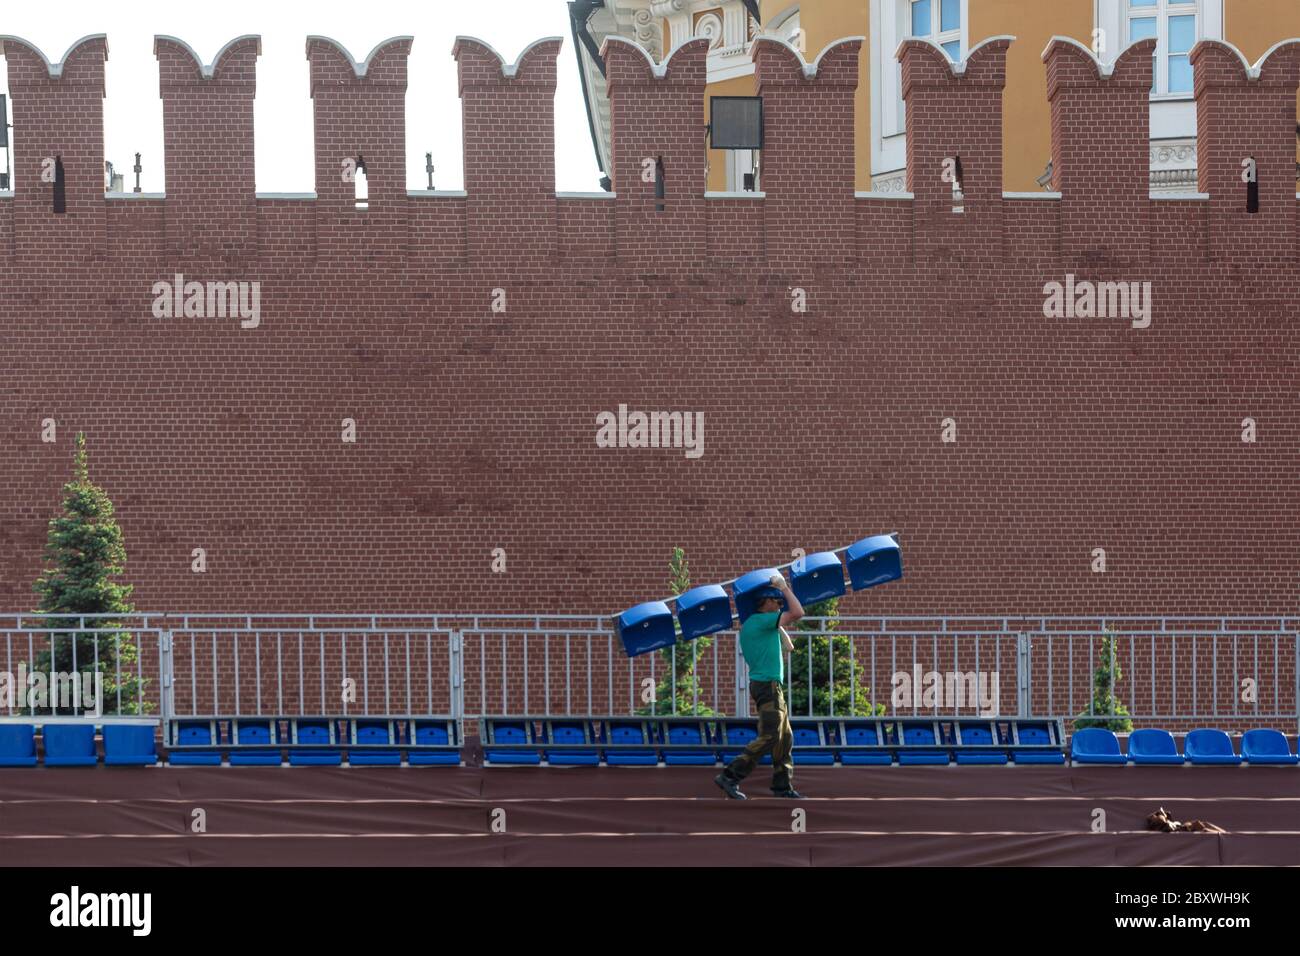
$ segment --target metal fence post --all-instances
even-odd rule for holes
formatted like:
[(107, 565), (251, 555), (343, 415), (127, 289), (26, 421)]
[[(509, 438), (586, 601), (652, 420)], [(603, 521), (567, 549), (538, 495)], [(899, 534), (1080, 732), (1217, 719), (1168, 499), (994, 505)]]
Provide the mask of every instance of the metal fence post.
[(463, 743), (464, 737), (463, 665), (462, 642), (462, 636), (460, 631), (453, 630), (448, 633), (451, 647), (450, 682), (449, 690), (451, 714), (455, 721), (459, 740)]
[(1031, 716), (1030, 636), (1020, 632), (1017, 636), (1017, 660), (1016, 664), (1017, 684), (1017, 716), (1022, 717)]
[(739, 640), (739, 633), (737, 630), (734, 641), (735, 675), (735, 717), (742, 718), (748, 716), (749, 699), (748, 699), (746, 682), (744, 676), (744, 662)]
[(169, 724), (174, 712), (174, 686), (173, 633), (169, 631), (160, 631), (159, 636), (159, 672), (161, 684), (160, 703), (160, 715), (164, 740), (168, 739)]

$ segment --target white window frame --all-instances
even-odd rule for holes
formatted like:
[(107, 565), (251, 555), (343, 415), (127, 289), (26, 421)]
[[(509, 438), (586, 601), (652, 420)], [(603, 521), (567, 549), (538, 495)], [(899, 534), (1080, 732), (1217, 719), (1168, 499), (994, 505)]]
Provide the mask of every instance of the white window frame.
[[(906, 166), (906, 122), (905, 105), (902, 98), (901, 65), (894, 56), (900, 43), (911, 36), (911, 0), (870, 0), (872, 176), (896, 172)], [(949, 42), (954, 39), (959, 41), (960, 59), (964, 59), (970, 48), (969, 29), (970, 19), (969, 0), (960, 0), (960, 30), (938, 33), (941, 22), (941, 0), (933, 0), (932, 13), (933, 23), (930, 41)]]
[[(1150, 134), (1152, 140), (1179, 140), (1196, 136), (1196, 127), (1194, 93), (1151, 95)], [(1128, 0), (1094, 0), (1094, 27), (1102, 31), (1106, 42), (1099, 58), (1105, 63), (1113, 63), (1128, 44)], [(1197, 39), (1224, 40), (1224, 12), (1225, 0), (1196, 0), (1197, 14)], [(1156, 90), (1161, 89), (1157, 81)]]
[[(959, 42), (959, 60), (964, 56), (966, 49), (964, 42), (964, 37), (966, 32), (963, 28), (967, 25), (966, 6), (965, 2), (961, 3), (959, 11), (959, 27), (955, 30), (941, 31), (941, 23), (943, 0), (930, 0), (931, 6), (931, 31), (925, 38), (931, 40), (937, 45), (941, 47), (945, 44), (955, 41)], [(907, 23), (910, 37), (912, 17), (912, 8), (918, 0), (908, 0)]]
[(1171, 17), (1190, 16), (1195, 17), (1195, 34), (1193, 45), (1202, 38), (1203, 17), (1198, 0), (1157, 0), (1148, 6), (1137, 6), (1130, 0), (1124, 0), (1125, 11), (1124, 34), (1125, 47), (1132, 42), (1131, 26), (1133, 21), (1139, 19), (1155, 19), (1157, 47), (1155, 57), (1155, 70), (1152, 100), (1193, 98), (1194, 94), (1192, 90), (1171, 92), (1169, 88), (1170, 72), (1169, 28)]

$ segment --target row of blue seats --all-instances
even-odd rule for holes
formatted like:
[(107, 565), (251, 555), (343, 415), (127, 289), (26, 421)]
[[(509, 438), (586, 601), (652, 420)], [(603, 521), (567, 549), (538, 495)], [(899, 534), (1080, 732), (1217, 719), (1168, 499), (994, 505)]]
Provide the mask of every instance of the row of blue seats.
[(406, 762), (412, 766), (460, 765), (460, 741), (455, 718), (447, 716), (425, 717), (333, 717), (228, 718), (212, 717), (176, 719), (170, 723), (167, 744), (170, 765), (221, 765), (224, 757), (233, 766), (280, 765), (286, 756), (290, 765), (339, 766), (345, 757), (351, 765), (392, 766)]
[[(42, 724), (44, 765), (49, 767), (72, 766), (94, 766), (99, 762), (95, 738), (96, 727), (93, 722), (61, 723), (51, 722)], [(105, 722), (103, 728), (104, 764), (112, 766), (143, 766), (157, 763), (158, 757), (155, 741), (155, 726), (151, 723), (114, 724)], [(35, 739), (35, 725), (30, 723), (0, 723), (0, 767), (35, 767), (38, 761)]]
[[(164, 726), (163, 738), (169, 765), (220, 766), (226, 759), (233, 766), (280, 765), (287, 759), (290, 765), (341, 765), (345, 756), (351, 765), (415, 765), (459, 765), (461, 743), (454, 717), (411, 718), (212, 718), (177, 719)], [(94, 766), (99, 762), (93, 721), (42, 724), (44, 766)], [(112, 766), (148, 766), (160, 762), (153, 722), (113, 723), (103, 723), (104, 764)], [(0, 767), (35, 767), (38, 762), (35, 723), (0, 723)]]
[[(616, 766), (712, 765), (734, 759), (757, 734), (754, 719), (677, 717), (649, 718), (608, 717), (604, 718), (482, 717), (479, 723), (485, 765)], [(939, 764), (1065, 764), (1063, 726), (1060, 720), (1043, 718), (950, 719), (892, 717), (888, 718), (791, 718), (795, 764), (853, 766)]]
[(1088, 728), (1075, 731), (1071, 741), (1071, 758), (1077, 764), (1175, 766), (1190, 765), (1293, 765), (1300, 764), (1300, 756), (1291, 752), (1285, 736), (1274, 729), (1258, 729), (1247, 731), (1241, 738), (1241, 754), (1235, 752), (1231, 738), (1222, 730), (1207, 728), (1193, 730), (1185, 735), (1183, 751), (1179, 751), (1174, 738), (1168, 731), (1160, 729), (1141, 729), (1130, 732), (1127, 753), (1121, 752), (1118, 737), (1108, 729)]

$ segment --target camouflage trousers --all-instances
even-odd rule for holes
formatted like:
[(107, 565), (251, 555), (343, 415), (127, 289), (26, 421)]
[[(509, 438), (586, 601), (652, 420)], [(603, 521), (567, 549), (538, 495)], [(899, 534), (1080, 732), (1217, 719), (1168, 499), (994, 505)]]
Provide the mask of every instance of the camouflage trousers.
[(781, 682), (766, 682), (750, 681), (749, 690), (758, 712), (758, 735), (726, 768), (724, 773), (736, 780), (742, 780), (752, 772), (766, 753), (771, 752), (773, 764), (773, 790), (783, 790), (792, 788), (793, 767), (791, 754), (793, 737)]

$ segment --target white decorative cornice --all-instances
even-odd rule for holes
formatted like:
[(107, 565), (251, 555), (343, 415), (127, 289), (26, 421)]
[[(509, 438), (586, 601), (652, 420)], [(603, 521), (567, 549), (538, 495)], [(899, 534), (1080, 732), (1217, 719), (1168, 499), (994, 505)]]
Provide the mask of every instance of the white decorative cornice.
[(657, 20), (652, 10), (642, 9), (635, 12), (633, 17), (635, 42), (655, 58), (659, 56), (662, 50), (661, 35)]
[(715, 13), (706, 13), (696, 21), (694, 28), (694, 36), (701, 38), (709, 39), (711, 50), (720, 47), (723, 41), (723, 20)]

